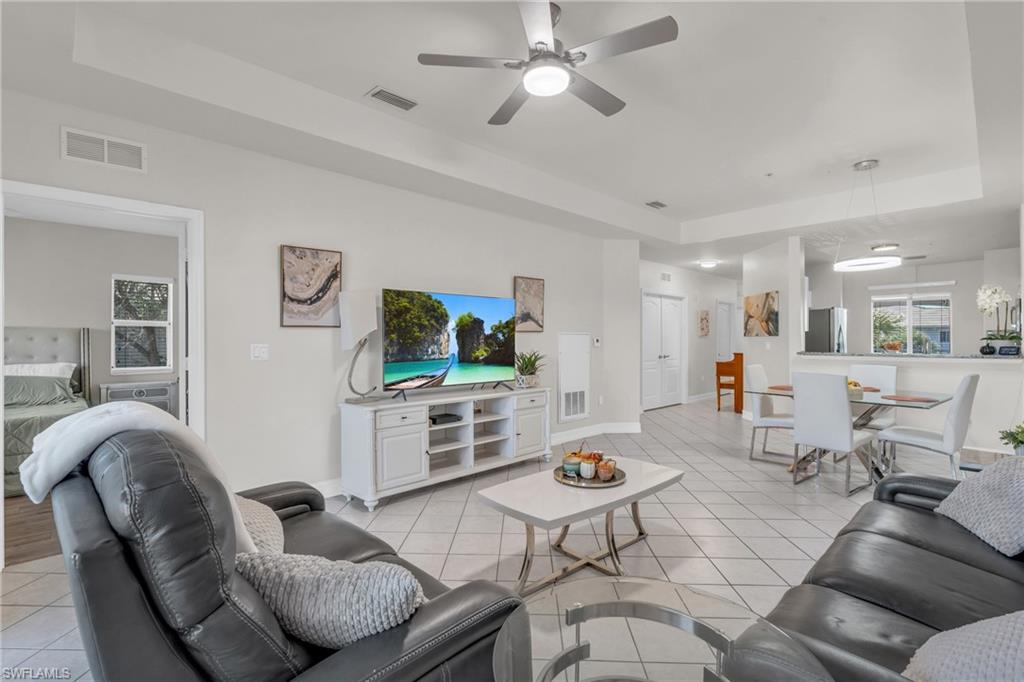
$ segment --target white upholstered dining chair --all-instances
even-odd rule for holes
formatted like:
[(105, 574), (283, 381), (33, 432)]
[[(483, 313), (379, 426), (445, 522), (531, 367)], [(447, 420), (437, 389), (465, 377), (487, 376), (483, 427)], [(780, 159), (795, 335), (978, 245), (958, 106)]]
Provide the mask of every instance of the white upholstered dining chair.
[(901, 444), (915, 447), (945, 455), (949, 458), (951, 471), (954, 479), (961, 480), (960, 463), (960, 452), (965, 442), (970, 420), (971, 412), (980, 376), (975, 373), (963, 378), (952, 398), (942, 432), (913, 427), (896, 426), (885, 429), (878, 433), (878, 439), (884, 448), (889, 449), (886, 453), (890, 469), (895, 465), (896, 453), (896, 445)]
[(868, 486), (871, 482), (872, 455), (870, 447), (875, 437), (875, 432), (853, 428), (851, 407), (847, 386), (847, 377), (842, 375), (800, 372), (793, 374), (794, 406), (794, 452), (793, 479), (795, 484), (807, 478), (799, 478), (800, 447), (816, 452), (817, 466), (820, 471), (820, 460), (828, 452), (846, 455), (845, 490), (847, 496), (865, 486), (850, 489), (852, 457), (860, 450), (867, 459)]
[[(866, 364), (855, 364), (849, 368), (849, 379), (859, 382), (862, 386), (873, 387), (880, 390), (879, 395), (887, 395), (896, 393), (898, 367), (894, 365)], [(895, 408), (885, 408), (878, 411), (868, 424), (863, 428), (879, 430), (895, 426)]]
[[(793, 418), (792, 414), (776, 413), (774, 409), (774, 402), (772, 396), (751, 394), (752, 431), (749, 460), (764, 461), (781, 464), (786, 464), (786, 462), (764, 457), (755, 457), (754, 453), (757, 431), (760, 429), (764, 430), (764, 438), (762, 446), (762, 455), (774, 454), (786, 457), (785, 453), (771, 452), (767, 450), (767, 440), (770, 429), (793, 429)], [(750, 391), (764, 391), (768, 389), (768, 380), (766, 370), (762, 364), (751, 364), (746, 367), (746, 388)]]

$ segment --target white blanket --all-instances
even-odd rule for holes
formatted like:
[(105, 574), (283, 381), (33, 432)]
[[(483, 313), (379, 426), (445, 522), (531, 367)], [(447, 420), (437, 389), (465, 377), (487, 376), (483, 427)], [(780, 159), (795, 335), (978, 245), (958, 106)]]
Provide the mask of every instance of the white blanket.
[(113, 435), (129, 430), (151, 430), (171, 435), (183, 441), (202, 458), (209, 469), (225, 488), (232, 507), (236, 539), (236, 551), (241, 552), (257, 552), (254, 542), (246, 529), (226, 475), (207, 445), (192, 430), (169, 414), (152, 405), (130, 401), (117, 401), (103, 404), (61, 419), (35, 437), (32, 454), (20, 465), (20, 476), (25, 492), (34, 503), (40, 503), (58, 483), (62, 480), (81, 462), (89, 457), (98, 446)]

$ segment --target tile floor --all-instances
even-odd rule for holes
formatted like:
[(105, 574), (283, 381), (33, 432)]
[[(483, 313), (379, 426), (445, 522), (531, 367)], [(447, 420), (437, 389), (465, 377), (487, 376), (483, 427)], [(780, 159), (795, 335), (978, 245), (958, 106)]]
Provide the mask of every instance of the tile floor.
[[(715, 412), (713, 400), (645, 413), (642, 434), (602, 436), (588, 439), (588, 446), (615, 457), (627, 468), (629, 459), (642, 459), (684, 470), (683, 481), (640, 504), (649, 539), (623, 550), (622, 560), (627, 574), (677, 582), (720, 594), (762, 615), (772, 609), (789, 585), (799, 584), (813, 562), (825, 551), (834, 536), (872, 494), (867, 489), (847, 499), (842, 493), (844, 465), (824, 464), (822, 476), (795, 487), (783, 466), (748, 461), (750, 425), (733, 412)], [(475, 579), (495, 580), (512, 586), (518, 573), (524, 544), (524, 528), (480, 503), (474, 492), (502, 481), (556, 465), (557, 456), (549, 463), (523, 464), (385, 501), (371, 513), (360, 502), (329, 498), (328, 510), (384, 539), (409, 560), (451, 586)], [(53, 557), (7, 568), (0, 577), (0, 664), (4, 668), (67, 668), (66, 679), (91, 680), (76, 624), (61, 557)], [(571, 547), (594, 552), (603, 544), (603, 518), (575, 524), (570, 531)], [(900, 467), (916, 473), (948, 475), (947, 459), (907, 450), (900, 453)], [(541, 577), (569, 560), (551, 555), (547, 536), (541, 531), (531, 577)], [(791, 452), (791, 439), (782, 431), (770, 435), (769, 449)], [(631, 521), (623, 514), (621, 533), (632, 531)], [(598, 575), (589, 568), (570, 579)], [(676, 679), (665, 666), (665, 679)]]

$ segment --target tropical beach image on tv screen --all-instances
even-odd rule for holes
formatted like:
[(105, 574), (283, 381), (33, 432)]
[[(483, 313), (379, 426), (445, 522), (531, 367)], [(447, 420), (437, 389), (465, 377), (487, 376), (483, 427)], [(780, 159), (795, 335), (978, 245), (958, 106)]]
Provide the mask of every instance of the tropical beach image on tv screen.
[(515, 343), (514, 337), (515, 315), (514, 299), (386, 289), (383, 293), (383, 325), (384, 387), (388, 390), (406, 390), (444, 386), (511, 381), (515, 378), (514, 365)]

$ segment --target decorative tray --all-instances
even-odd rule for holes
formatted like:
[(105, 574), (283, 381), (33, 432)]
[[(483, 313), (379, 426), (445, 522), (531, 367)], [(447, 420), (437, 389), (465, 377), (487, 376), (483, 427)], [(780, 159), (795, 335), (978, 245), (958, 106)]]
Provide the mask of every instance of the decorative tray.
[(573, 474), (567, 474), (561, 466), (553, 470), (554, 479), (561, 484), (573, 487), (584, 488), (606, 488), (615, 487), (623, 484), (626, 479), (626, 472), (619, 468), (616, 468), (613, 477), (607, 481), (602, 481), (598, 478), (586, 479)]

